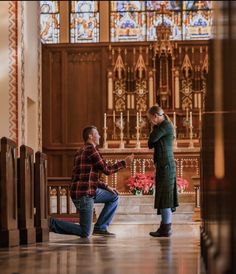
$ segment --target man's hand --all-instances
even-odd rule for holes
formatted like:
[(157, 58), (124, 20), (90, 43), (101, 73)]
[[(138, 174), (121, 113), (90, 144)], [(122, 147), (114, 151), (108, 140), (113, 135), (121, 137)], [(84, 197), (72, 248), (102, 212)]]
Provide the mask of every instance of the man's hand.
[(132, 154), (128, 156), (124, 159), (126, 163), (126, 166), (128, 166), (132, 163), (134, 158), (134, 154)]
[(109, 186), (107, 186), (106, 190), (117, 195), (119, 195), (119, 194), (118, 190)]

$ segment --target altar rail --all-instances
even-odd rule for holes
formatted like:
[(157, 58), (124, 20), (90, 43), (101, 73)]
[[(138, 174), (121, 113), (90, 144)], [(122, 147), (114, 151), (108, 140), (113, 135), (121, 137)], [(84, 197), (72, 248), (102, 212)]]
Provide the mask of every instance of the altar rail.
[[(79, 213), (77, 209), (75, 207), (70, 197), (70, 187), (71, 177), (48, 177), (48, 210), (49, 208), (48, 214), (53, 217), (59, 218), (65, 220), (75, 222), (79, 222)], [(93, 220), (94, 222), (96, 218), (95, 210), (94, 209)]]

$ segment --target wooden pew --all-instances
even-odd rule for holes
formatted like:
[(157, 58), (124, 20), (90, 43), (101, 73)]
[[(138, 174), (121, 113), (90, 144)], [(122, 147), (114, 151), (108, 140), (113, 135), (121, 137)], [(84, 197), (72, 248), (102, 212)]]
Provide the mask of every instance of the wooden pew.
[(34, 187), (35, 193), (34, 191), (35, 204), (36, 212), (35, 217), (36, 239), (37, 242), (41, 242), (48, 241), (49, 239), (48, 217), (48, 213), (47, 186), (47, 159), (46, 154), (40, 153), (42, 152), (37, 152), (35, 155), (35, 176), (34, 183), (35, 183)]
[(34, 225), (34, 167), (34, 163), (33, 159), (34, 157), (33, 150), (29, 147), (22, 145), (20, 148), (20, 157), (18, 167), (18, 185), (19, 189), (18, 194), (18, 206), (20, 238), (20, 244), (30, 244), (36, 242), (36, 233)]
[(15, 246), (19, 245), (19, 232), (18, 227), (17, 204), (17, 158), (16, 154), (17, 148), (16, 143), (9, 139), (4, 136), (1, 140), (0, 165), (0, 247), (8, 247)]

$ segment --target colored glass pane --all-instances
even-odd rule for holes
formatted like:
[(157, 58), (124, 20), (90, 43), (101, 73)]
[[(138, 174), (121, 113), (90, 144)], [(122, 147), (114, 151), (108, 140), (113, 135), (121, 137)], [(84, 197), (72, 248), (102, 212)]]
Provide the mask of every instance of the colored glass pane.
[(147, 10), (152, 11), (159, 10), (161, 8), (161, 4), (164, 3), (166, 4), (166, 9), (169, 10), (181, 10), (182, 5), (182, 1), (146, 1), (147, 5)]
[(99, 40), (99, 18), (97, 13), (95, 17), (95, 14), (91, 13), (74, 13), (76, 14), (71, 14), (71, 41), (72, 43), (81, 42), (98, 42)]
[(183, 14), (183, 39), (188, 40), (207, 39), (211, 38), (212, 18), (212, 11), (208, 10), (201, 10), (197, 11), (184, 11)]
[(157, 39), (156, 30), (156, 26), (161, 25), (163, 22), (165, 26), (169, 26), (171, 27), (172, 33), (170, 37), (171, 40), (181, 40), (182, 38), (181, 18), (181, 13), (179, 12), (172, 12), (169, 14), (164, 15), (158, 14), (154, 12), (149, 12), (147, 16), (147, 40), (151, 41), (155, 41)]
[(194, 10), (192, 11), (201, 10), (212, 9), (212, 1), (183, 1), (183, 10)]
[(76, 43), (80, 42), (82, 43), (95, 42), (99, 42), (99, 12), (98, 1), (73, 1), (71, 2), (70, 25), (70, 40), (72, 43)]
[(146, 16), (144, 12), (128, 12), (124, 13), (113, 13), (110, 15), (114, 18), (113, 23), (112, 29), (111, 36), (112, 41), (141, 41), (145, 40), (146, 32), (146, 26), (145, 22), (146, 20)]
[(40, 34), (42, 43), (59, 43), (60, 22), (59, 7), (59, 1), (40, 1), (40, 12), (41, 10), (40, 19)]
[(40, 1), (40, 4), (41, 14), (44, 13), (48, 14), (49, 13), (58, 13), (59, 11), (59, 4), (58, 2), (60, 1)]
[(72, 13), (76, 13), (93, 12), (98, 12), (98, 5), (97, 1), (71, 1), (71, 11)]
[(122, 12), (128, 12), (141, 11), (145, 11), (145, 1), (111, 1), (111, 11)]

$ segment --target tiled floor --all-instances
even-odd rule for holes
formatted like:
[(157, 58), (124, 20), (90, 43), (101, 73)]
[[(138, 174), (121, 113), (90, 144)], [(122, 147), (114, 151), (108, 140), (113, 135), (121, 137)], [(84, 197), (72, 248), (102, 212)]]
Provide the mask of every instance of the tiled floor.
[(115, 224), (110, 227), (110, 231), (118, 233), (115, 238), (109, 238), (94, 236), (89, 239), (83, 239), (73, 236), (50, 233), (50, 242), (48, 243), (17, 247), (9, 249), (0, 249), (0, 274), (31, 274), (35, 273), (52, 274), (57, 273), (64, 274), (90, 274), (94, 273), (101, 274), (153, 274), (203, 274), (200, 256), (199, 233), (199, 224), (178, 225), (174, 225), (173, 230), (173, 236), (170, 238), (153, 238), (148, 235), (148, 232), (155, 229), (154, 225), (139, 225)]

